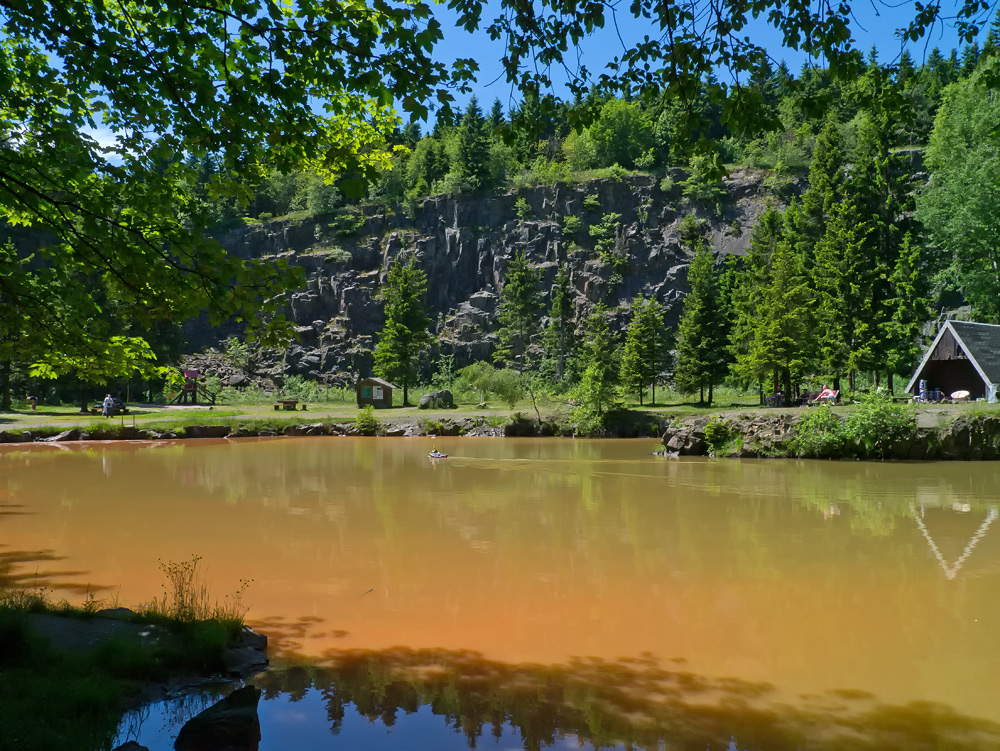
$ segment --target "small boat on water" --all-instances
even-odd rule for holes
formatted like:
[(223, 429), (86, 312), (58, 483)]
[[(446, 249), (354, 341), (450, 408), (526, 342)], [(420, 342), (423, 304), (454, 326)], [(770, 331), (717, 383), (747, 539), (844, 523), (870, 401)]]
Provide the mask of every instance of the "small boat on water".
[(434, 459), (445, 458), (449, 457), (447, 453), (440, 452), (435, 449), (429, 453), (429, 458)]

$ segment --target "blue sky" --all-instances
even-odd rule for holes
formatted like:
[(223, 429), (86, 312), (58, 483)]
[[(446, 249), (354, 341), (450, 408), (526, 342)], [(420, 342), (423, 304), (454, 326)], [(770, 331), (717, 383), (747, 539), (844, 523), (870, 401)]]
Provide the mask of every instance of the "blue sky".
[[(444, 27), (444, 39), (438, 47), (437, 56), (441, 61), (451, 63), (455, 58), (472, 57), (480, 64), (480, 72), (473, 90), (483, 109), (488, 109), (495, 98), (499, 98), (506, 110), (521, 97), (504, 79), (500, 60), (503, 54), (503, 43), (491, 41), (484, 30), (471, 35), (455, 25), (455, 14), (442, 5), (434, 5), (434, 12)], [(908, 24), (915, 12), (913, 1), (891, 6), (876, 0), (855, 4), (854, 40), (856, 47), (866, 52), (874, 45), (878, 48), (880, 62), (887, 63), (897, 59), (903, 48), (895, 30)], [(613, 28), (607, 27), (586, 41), (582, 51), (582, 60), (592, 74), (600, 74), (607, 62), (622, 51), (622, 44)], [(749, 33), (754, 41), (763, 45), (775, 60), (785, 60), (793, 72), (797, 73), (807, 58), (802, 53), (782, 48), (780, 34), (764, 22), (754, 22)], [(934, 47), (939, 47), (946, 57), (954, 47), (960, 51), (964, 47), (951, 27), (940, 24), (918, 42), (907, 45), (918, 65)], [(623, 10), (618, 17), (618, 27), (625, 42), (629, 43), (653, 32), (630, 15), (627, 4), (622, 3)], [(468, 97), (458, 96), (459, 103), (464, 104)], [(484, 13), (484, 28), (488, 23), (489, 16)], [(980, 37), (980, 44), (986, 35), (985, 30)]]

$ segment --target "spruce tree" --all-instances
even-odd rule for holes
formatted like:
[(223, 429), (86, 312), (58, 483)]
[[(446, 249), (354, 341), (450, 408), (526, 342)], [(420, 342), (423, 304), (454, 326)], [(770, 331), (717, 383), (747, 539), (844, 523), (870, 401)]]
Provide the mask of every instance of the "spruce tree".
[(620, 381), (625, 388), (637, 392), (641, 406), (643, 402), (644, 390), (647, 386), (652, 386), (653, 403), (655, 403), (655, 384), (664, 364), (667, 347), (667, 333), (664, 327), (662, 306), (653, 298), (647, 299), (638, 294), (632, 302), (632, 318), (626, 330), (626, 338), (622, 354)]
[(582, 352), (585, 365), (580, 384), (576, 392), (582, 411), (600, 417), (614, 401), (617, 395), (618, 376), (619, 370), (617, 346), (611, 333), (606, 309), (603, 304), (598, 304), (592, 310), (585, 323), (585, 338)]
[(699, 404), (705, 404), (705, 389), (709, 390), (707, 404), (711, 406), (714, 386), (722, 382), (726, 373), (728, 358), (726, 346), (726, 320), (711, 251), (703, 244), (696, 252), (689, 268), (689, 282), (692, 289), (684, 299), (683, 310), (677, 333), (676, 368), (674, 375), (675, 386), (683, 393), (699, 392)]
[[(763, 298), (770, 281), (772, 255), (777, 244), (784, 236), (783, 215), (771, 206), (760, 216), (751, 236), (749, 249), (745, 256), (731, 262), (726, 281), (731, 312), (732, 326), (729, 341), (730, 355), (733, 361), (731, 368), (734, 377), (743, 384), (758, 383), (762, 405), (764, 400), (763, 384), (770, 371), (755, 360), (758, 351), (755, 346), (760, 324), (759, 312), (763, 307)], [(779, 384), (772, 384), (776, 389)]]
[(544, 345), (551, 372), (557, 381), (563, 381), (571, 368), (577, 350), (575, 314), (575, 296), (570, 283), (570, 277), (567, 264), (560, 263), (551, 294), (551, 303), (549, 313), (549, 321), (544, 337)]
[(892, 390), (892, 378), (894, 373), (906, 372), (918, 362), (923, 349), (920, 340), (923, 327), (930, 316), (930, 295), (929, 284), (920, 246), (907, 234), (903, 240), (890, 281), (892, 296), (890, 302), (892, 318), (889, 324), (889, 356), (887, 363), (890, 394)]
[(424, 301), (427, 283), (426, 272), (416, 267), (412, 258), (405, 264), (398, 257), (390, 268), (378, 298), (385, 303), (385, 323), (374, 352), (375, 375), (402, 383), (404, 405), (408, 405), (408, 386), (416, 381), (420, 354), (426, 349), (430, 341), (429, 327), (431, 323)]
[(487, 122), (479, 106), (477, 99), (474, 95), (470, 100), (457, 131), (457, 166), (462, 177), (467, 180), (474, 191), (490, 186), (490, 147)]
[(758, 324), (752, 355), (759, 372), (774, 371), (776, 381), (787, 396), (791, 396), (793, 388), (811, 367), (812, 333), (814, 328), (809, 317), (810, 294), (801, 256), (791, 242), (786, 238), (776, 244), (771, 260), (770, 281), (762, 297), (762, 304), (758, 312)]
[(825, 229), (826, 220), (832, 209), (842, 198), (845, 159), (843, 142), (839, 126), (834, 118), (829, 117), (817, 138), (809, 171), (809, 186), (802, 198), (802, 204), (812, 242), (821, 237)]
[(521, 375), (528, 367), (528, 351), (538, 330), (541, 305), (538, 272), (530, 266), (522, 250), (518, 250), (508, 263), (505, 282), (502, 287), (500, 309), (498, 318), (500, 325), (498, 332), (499, 345), (494, 353), (493, 361), (511, 366)]

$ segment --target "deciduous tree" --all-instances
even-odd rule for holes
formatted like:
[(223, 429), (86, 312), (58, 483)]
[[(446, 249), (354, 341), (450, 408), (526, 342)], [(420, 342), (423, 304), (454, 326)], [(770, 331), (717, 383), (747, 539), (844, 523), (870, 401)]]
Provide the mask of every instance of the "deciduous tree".
[(947, 250), (970, 303), (974, 306), (978, 320), (1000, 323), (1000, 132), (996, 129), (1000, 118), (1000, 91), (986, 83), (984, 72), (1000, 70), (1000, 63), (994, 61), (990, 67), (981, 69), (971, 78), (948, 87), (936, 118), (928, 147), (926, 160), (933, 178), (917, 198), (918, 214), (934, 241)]

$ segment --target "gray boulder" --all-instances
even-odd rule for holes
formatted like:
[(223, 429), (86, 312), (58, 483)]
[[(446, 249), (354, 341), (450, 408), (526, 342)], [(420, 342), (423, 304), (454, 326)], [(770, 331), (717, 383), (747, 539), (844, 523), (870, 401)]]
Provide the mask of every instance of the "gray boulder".
[(453, 396), (450, 390), (445, 389), (440, 391), (428, 393), (421, 397), (419, 404), (419, 409), (427, 409), (454, 408), (454, 403)]
[(237, 690), (211, 707), (192, 718), (181, 728), (174, 745), (175, 751), (257, 751), (261, 738), (258, 710), (258, 704), (261, 694), (260, 690), (250, 685)]

